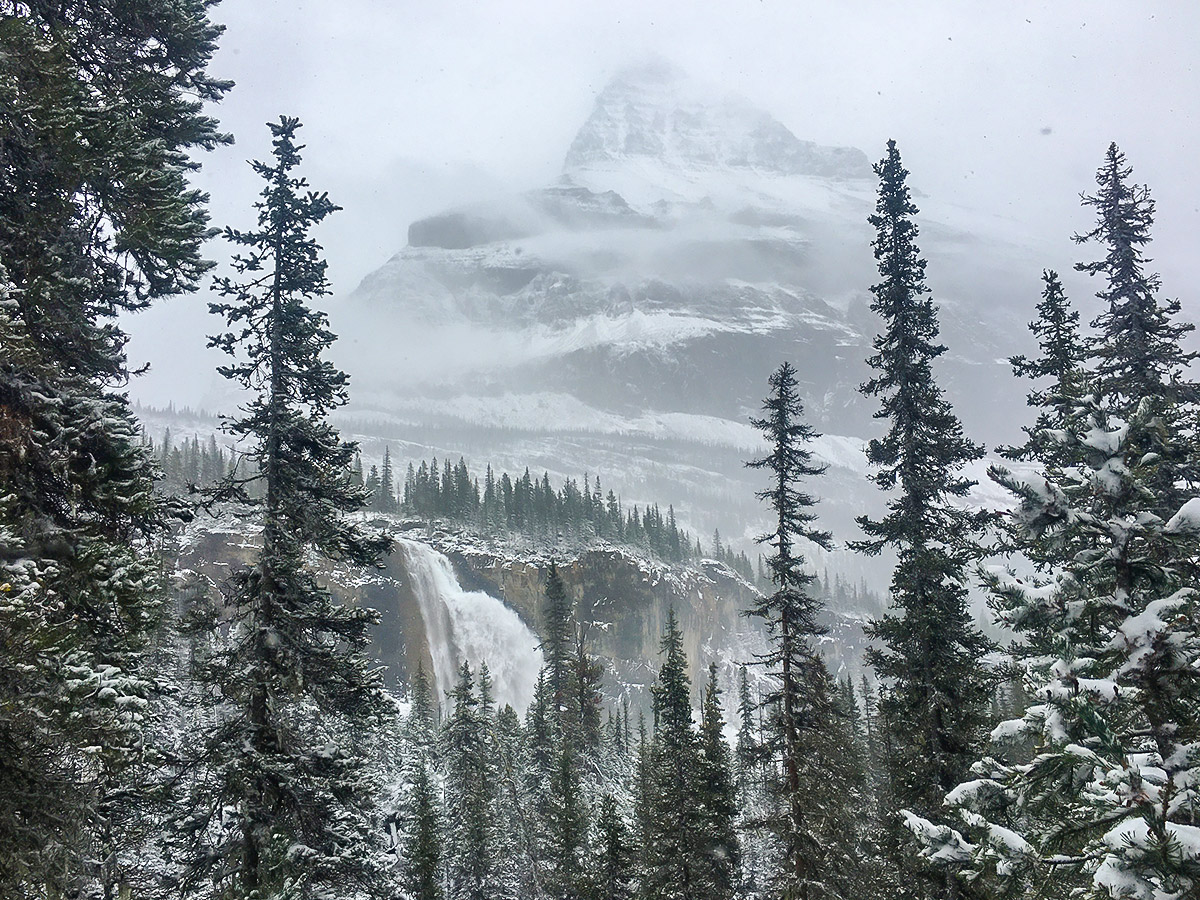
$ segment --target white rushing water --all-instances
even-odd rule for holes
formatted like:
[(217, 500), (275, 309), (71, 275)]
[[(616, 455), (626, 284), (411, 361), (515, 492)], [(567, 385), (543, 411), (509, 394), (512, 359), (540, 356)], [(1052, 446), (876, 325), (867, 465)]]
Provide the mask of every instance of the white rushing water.
[(476, 673), (480, 664), (486, 662), (493, 678), (495, 699), (499, 705), (510, 704), (520, 713), (524, 713), (532, 699), (543, 658), (538, 639), (515, 612), (498, 599), (484, 592), (463, 590), (447, 556), (424, 544), (407, 538), (398, 538), (396, 542), (420, 607), (432, 658), (437, 696), (443, 700), (456, 683), (460, 666), (465, 659)]

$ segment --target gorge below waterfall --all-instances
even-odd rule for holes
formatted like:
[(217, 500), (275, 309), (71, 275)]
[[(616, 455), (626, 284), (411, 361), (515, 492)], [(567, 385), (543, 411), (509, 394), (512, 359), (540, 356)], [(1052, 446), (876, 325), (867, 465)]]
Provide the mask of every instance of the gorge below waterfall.
[(493, 679), (495, 698), (498, 705), (510, 704), (520, 713), (524, 713), (532, 699), (543, 657), (538, 636), (524, 623), (519, 615), (502, 601), (483, 591), (466, 590), (461, 586), (448, 557), (427, 545), (408, 538), (397, 538), (395, 551), (401, 558), (419, 606), (433, 667), (433, 675), (437, 696), (443, 700), (456, 684), (458, 670), (465, 660), (476, 673), (481, 663), (486, 663)]

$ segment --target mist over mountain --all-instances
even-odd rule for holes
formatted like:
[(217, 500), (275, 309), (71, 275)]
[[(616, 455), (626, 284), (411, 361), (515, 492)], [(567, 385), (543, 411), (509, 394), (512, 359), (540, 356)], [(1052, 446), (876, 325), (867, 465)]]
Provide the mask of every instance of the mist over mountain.
[[(599, 471), (629, 502), (673, 500), (682, 522), (701, 535), (721, 527), (746, 546), (763, 518), (752, 495), (756, 482), (741, 466), (760, 444), (746, 420), (758, 410), (770, 371), (786, 358), (800, 371), (809, 415), (824, 434), (820, 451), (830, 466), (821, 513), (840, 540), (857, 536), (853, 517), (881, 502), (866, 478), (861, 441), (875, 434), (874, 407), (858, 394), (877, 323), (865, 292), (876, 276), (867, 217), (873, 209), (875, 187), (868, 155), (861, 150), (806, 142), (754, 103), (704, 86), (663, 62), (623, 70), (597, 94), (594, 108), (567, 149), (560, 178), (542, 188), (447, 210), (410, 224), (408, 245), (370, 275), (334, 311), (342, 362), (354, 375), (352, 419), (369, 456), (380, 456), (386, 442), (398, 463), (449, 454), (518, 471), (526, 465), (563, 477)], [(940, 375), (973, 437), (991, 444), (1013, 438), (1024, 415), (1005, 358), (1027, 346), (1025, 325), (1037, 294), (1038, 262), (1012, 223), (917, 195), (929, 282), (941, 309), (942, 338), (948, 347)]]

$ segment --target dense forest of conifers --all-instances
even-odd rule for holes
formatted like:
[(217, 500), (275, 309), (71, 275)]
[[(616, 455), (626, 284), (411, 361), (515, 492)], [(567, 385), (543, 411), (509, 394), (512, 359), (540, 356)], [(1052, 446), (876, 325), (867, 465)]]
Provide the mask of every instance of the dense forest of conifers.
[[(748, 463), (768, 474), (764, 570), (770, 582), (747, 613), (762, 625), (766, 647), (738, 686), (738, 741), (729, 746), (714, 669), (696, 707), (676, 619), (669, 617), (646, 716), (601, 695), (584, 628), (554, 571), (548, 575), (541, 635), (546, 664), (528, 713), (495, 708), (488, 670), (467, 665), (441, 698), (419, 673), (404, 705), (388, 694), (368, 649), (373, 612), (336, 603), (313, 560), (377, 566), (392, 542), (360, 515), (371, 496), (329, 414), (347, 403), (349, 379), (322, 356), (335, 339), (315, 303), (331, 291), (313, 229), (338, 208), (299, 174), (298, 120), (271, 122), (254, 229), (223, 231), (235, 251), (229, 276), (212, 279), (213, 346), (228, 357), (218, 371), (252, 398), (226, 426), (247, 465), (223, 466), (208, 444), (210, 482), (193, 500), (161, 491), (159, 456), (145, 445), (125, 392), (130, 373), (118, 316), (199, 287), (209, 275), (207, 197), (188, 186), (194, 153), (230, 141), (207, 111), (231, 87), (205, 71), (220, 36), (204, 0), (0, 3), (0, 889), (5, 898), (350, 898), (731, 900), (735, 898), (1121, 898), (1182, 900), (1200, 893), (1200, 399), (1180, 308), (1146, 266), (1155, 203), (1113, 143), (1083, 204), (1095, 224), (1075, 238), (1091, 257), (1075, 267), (1095, 279), (1101, 314), (1086, 328), (1051, 269), (1032, 326), (1040, 355), (1011, 361), (1029, 384), (1026, 439), (988, 473), (1014, 497), (1004, 516), (973, 510), (963, 466), (981, 457), (937, 382), (938, 326), (905, 168), (893, 141), (878, 164), (872, 299), (879, 322), (863, 393), (878, 403), (880, 431), (866, 450), (887, 513), (860, 519), (857, 552), (896, 556), (887, 610), (868, 625), (870, 681), (857, 691), (831, 676), (820, 654), (822, 601), (804, 549), (832, 545), (812, 510), (823, 470), (813, 459), (795, 370), (783, 362), (770, 380), (760, 419), (767, 453)], [(179, 522), (231, 507), (253, 517), (259, 540), (253, 560), (219, 585), (172, 569), (156, 550)], [(498, 526), (549, 527), (570, 520), (647, 531), (647, 512), (611, 516), (589, 483), (556, 491), (522, 476), (477, 495)], [(463, 505), (458, 471), (415, 473), (399, 503)], [(982, 635), (967, 602), (976, 577), (1011, 641), (1001, 648)], [(658, 540), (673, 548), (670, 509), (649, 515)], [(203, 480), (205, 449), (190, 445), (187, 475)]]
[[(534, 479), (528, 470), (515, 479), (505, 472), (497, 478), (488, 464), (482, 486), (461, 457), (453, 466), (448, 458), (440, 466), (436, 457), (415, 467), (410, 462), (402, 486), (397, 490), (388, 447), (380, 466), (372, 464), (364, 477), (361, 459), (357, 454), (351, 469), (352, 482), (368, 491), (367, 508), (374, 511), (446, 521), (471, 527), (486, 535), (518, 535), (545, 540), (583, 542), (600, 539), (647, 550), (669, 562), (711, 557), (728, 565), (749, 581), (766, 577), (760, 561), (757, 571), (745, 551), (737, 551), (723, 543), (717, 530), (706, 552), (699, 540), (677, 525), (673, 507), (669, 505), (665, 517), (657, 503), (626, 511), (614, 491), (603, 492), (600, 477), (583, 476), (582, 483), (568, 477), (557, 491), (552, 487), (548, 472)], [(157, 448), (151, 438), (143, 437), (143, 446), (158, 458), (165, 490), (180, 495), (209, 488), (240, 466), (243, 476), (254, 474), (253, 460), (235, 459), (235, 454), (219, 445), (215, 433), (202, 443), (196, 434), (176, 445), (168, 427)]]

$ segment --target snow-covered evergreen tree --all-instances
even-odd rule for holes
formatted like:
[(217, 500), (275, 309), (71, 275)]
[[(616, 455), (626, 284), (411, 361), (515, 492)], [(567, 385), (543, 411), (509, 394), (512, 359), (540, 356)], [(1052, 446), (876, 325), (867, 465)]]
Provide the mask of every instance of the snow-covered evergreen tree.
[[(1014, 493), (1018, 505), (1012, 519), (1020, 550), (1045, 569), (1040, 579), (1018, 578), (1007, 570), (992, 570), (993, 605), (1021, 640), (1013, 648), (1033, 703), (1021, 719), (1004, 722), (993, 734), (995, 749), (948, 798), (960, 816), (957, 826), (914, 822), (930, 842), (928, 852), (972, 866), (980, 880), (1018, 890), (1052, 881), (1078, 896), (1156, 900), (1196, 896), (1200, 884), (1200, 624), (1194, 576), (1200, 530), (1200, 499), (1185, 496), (1198, 453), (1191, 431), (1195, 399), (1184, 368), (1190, 357), (1177, 343), (1190, 329), (1173, 319), (1179, 307), (1156, 301), (1157, 277), (1142, 273), (1140, 250), (1147, 240), (1153, 209), (1146, 189), (1125, 183), (1129, 170), (1114, 145), (1097, 175), (1101, 191), (1084, 202), (1098, 208), (1099, 225), (1087, 235), (1109, 245), (1105, 260), (1080, 267), (1107, 278), (1107, 311), (1096, 320), (1087, 369), (1088, 393), (1078, 398), (1064, 425), (1033, 433), (1032, 447), (1052, 447), (1041, 456), (1042, 472), (1022, 475), (997, 466), (991, 476)], [(1057, 398), (1031, 395), (1040, 420)]]
[(595, 851), (589, 855), (587, 897), (591, 900), (630, 900), (634, 895), (634, 870), (633, 851), (629, 829), (621, 813), (616, 799), (610, 794), (602, 796), (596, 825), (597, 837)]
[[(1038, 317), (1029, 326), (1039, 345), (1040, 356), (1034, 360), (1019, 355), (1010, 359), (1014, 375), (1036, 381), (1027, 396), (1027, 405), (1039, 411), (1035, 423), (1022, 429), (1026, 435), (1026, 443), (1021, 447), (1001, 449), (1005, 455), (1015, 460), (1035, 460), (1049, 467), (1060, 463), (1055, 452), (1059, 445), (1053, 438), (1057, 431), (1068, 427), (1087, 388), (1084, 365), (1088, 351), (1079, 328), (1079, 313), (1072, 306), (1055, 271), (1047, 269), (1043, 273), (1044, 291), (1037, 307)], [(1069, 457), (1061, 462), (1071, 463)]]
[(715, 705), (710, 710), (710, 747), (705, 748), (694, 725), (683, 640), (674, 611), (670, 609), (661, 645), (664, 661), (653, 689), (654, 731), (652, 739), (642, 737), (638, 766), (635, 806), (639, 838), (639, 896), (650, 898), (685, 898), (689, 900), (728, 900), (737, 882), (737, 843), (731, 803), (732, 781), (727, 748), (718, 750), (716, 742), (725, 740), (714, 733), (721, 715)]
[(210, 266), (199, 253), (207, 230), (206, 197), (189, 187), (190, 150), (227, 141), (200, 104), (218, 101), (228, 86), (205, 73), (221, 29), (209, 21), (204, 0), (131, 4), (92, 0), (85, 2), (8, 4), (0, 33), (0, 103), (4, 121), (0, 157), (0, 575), (0, 892), (6, 896), (68, 895), (97, 886), (109, 894), (128, 887), (124, 872), (132, 848), (122, 846), (124, 812), (143, 801), (131, 766), (147, 761), (146, 702), (156, 686), (141, 662), (146, 641), (158, 619), (162, 587), (151, 540), (163, 527), (163, 509), (153, 496), (154, 461), (143, 446), (123, 389), (130, 374), (118, 314), (142, 309), (162, 297), (191, 291)]
[(730, 898), (735, 895), (740, 873), (741, 847), (736, 831), (737, 811), (731, 752), (724, 738), (724, 722), (716, 663), (710, 665), (708, 682), (703, 695), (699, 736), (699, 756), (696, 775), (696, 800), (699, 816), (697, 832), (697, 857), (701, 862), (696, 897)]
[(217, 773), (213, 806), (224, 811), (209, 830), (198, 834), (193, 866), (210, 872), (212, 894), (252, 897), (281, 895), (346, 896), (371, 888), (379, 876), (376, 846), (381, 835), (371, 815), (372, 790), (365, 777), (364, 748), (356, 733), (382, 720), (393, 708), (382, 692), (380, 673), (365, 654), (373, 612), (337, 604), (311, 565), (314, 554), (355, 565), (375, 565), (389, 542), (352, 524), (346, 516), (365, 505), (365, 493), (351, 483), (350, 468), (356, 450), (328, 422), (328, 413), (345, 402), (347, 377), (321, 357), (334, 340), (324, 315), (308, 303), (328, 293), (325, 263), (309, 231), (336, 209), (325, 194), (312, 192), (294, 171), (300, 161), (296, 119), (284, 117), (272, 125), (273, 161), (252, 164), (266, 183), (259, 202), (257, 231), (226, 230), (226, 238), (246, 251), (233, 260), (240, 281), (222, 277), (215, 285), (223, 300), (209, 305), (232, 329), (210, 340), (234, 359), (218, 371), (254, 394), (242, 417), (228, 423), (229, 432), (248, 441), (262, 487), (261, 500), (251, 501), (244, 478), (233, 474), (214, 491), (215, 499), (249, 505), (261, 522), (261, 545), (254, 563), (234, 574), (227, 592), (230, 638), (224, 659), (210, 671), (230, 705), (230, 715), (209, 735), (207, 764)]
[(430, 681), (420, 664), (410, 683), (410, 709), (404, 725), (404, 743), (398, 750), (402, 755), (402, 786), (398, 799), (397, 832), (394, 837), (399, 858), (402, 884), (407, 894), (416, 900), (441, 900), (443, 884), (443, 811), (441, 807), (441, 793), (436, 766), (438, 759), (438, 729)]
[(449, 900), (489, 900), (498, 869), (497, 848), (497, 831), (500, 825), (493, 817), (496, 792), (495, 768), (487, 720), (481, 708), (469, 664), (464, 662), (455, 688), (451, 695), (453, 708), (442, 730), (442, 753), (445, 761), (447, 822), (445, 852)]
[(507, 704), (496, 714), (494, 729), (494, 749), (496, 784), (493, 815), (496, 821), (504, 824), (496, 834), (497, 874), (494, 880), (492, 896), (495, 900), (510, 898), (529, 898), (537, 889), (537, 881), (530, 852), (526, 784), (524, 777), (526, 761), (524, 729), (515, 710)]
[(741, 881), (738, 895), (757, 898), (765, 893), (776, 869), (774, 862), (779, 856), (777, 839), (768, 826), (772, 821), (772, 799), (768, 789), (769, 773), (773, 772), (770, 749), (763, 733), (761, 704), (751, 690), (747, 665), (739, 668), (738, 687), (739, 724), (734, 752), (734, 769), (738, 816), (738, 832), (742, 850)]

